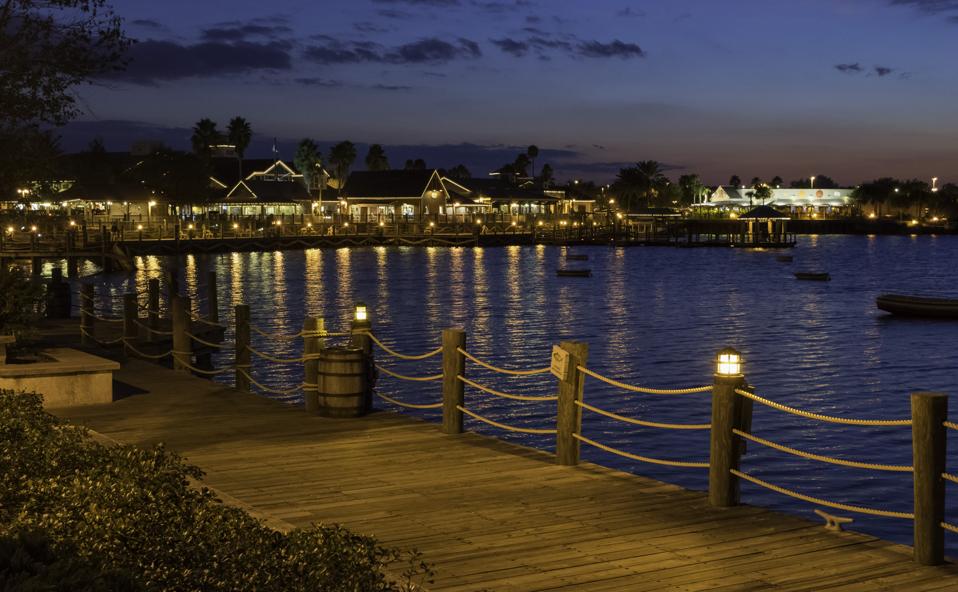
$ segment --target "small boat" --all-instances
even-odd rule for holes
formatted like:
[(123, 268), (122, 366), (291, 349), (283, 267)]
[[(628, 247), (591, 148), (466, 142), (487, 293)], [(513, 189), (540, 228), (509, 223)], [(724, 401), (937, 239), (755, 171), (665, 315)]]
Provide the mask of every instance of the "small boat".
[(776, 257), (776, 260), (780, 262), (792, 262), (793, 260), (793, 256), (791, 255), (780, 255)]
[(958, 319), (958, 299), (936, 298), (889, 294), (882, 294), (875, 300), (878, 309), (897, 315), (907, 316)]
[(556, 273), (560, 277), (591, 277), (591, 269), (558, 269)]
[(566, 260), (583, 261), (588, 260), (588, 255), (568, 254), (565, 257)]
[(795, 272), (794, 275), (798, 280), (815, 281), (830, 281), (830, 274), (826, 272)]

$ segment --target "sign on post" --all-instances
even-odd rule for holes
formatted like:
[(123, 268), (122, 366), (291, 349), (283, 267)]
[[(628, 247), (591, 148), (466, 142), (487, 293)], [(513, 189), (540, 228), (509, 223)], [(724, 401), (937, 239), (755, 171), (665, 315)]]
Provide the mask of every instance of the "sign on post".
[(567, 381), (569, 376), (569, 363), (570, 353), (558, 345), (554, 345), (552, 352), (550, 369), (552, 374), (562, 381)]

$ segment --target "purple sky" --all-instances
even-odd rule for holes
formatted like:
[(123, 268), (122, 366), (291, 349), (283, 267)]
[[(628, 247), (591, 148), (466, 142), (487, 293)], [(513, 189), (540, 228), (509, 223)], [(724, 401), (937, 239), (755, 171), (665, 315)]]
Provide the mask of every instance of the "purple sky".
[(291, 158), (296, 140), (311, 136), (323, 147), (345, 138), (361, 145), (383, 143), (394, 167), (421, 155), (431, 167), (465, 163), (477, 176), (513, 158), (518, 148), (535, 142), (562, 179), (577, 175), (606, 182), (626, 163), (653, 158), (669, 165), (672, 177), (694, 171), (713, 184), (731, 176), (793, 179), (825, 173), (848, 185), (880, 175), (958, 180), (958, 126), (954, 97), (958, 96), (958, 0), (682, 0), (634, 2), (603, 0), (232, 0), (228, 2), (169, 0), (113, 0), (130, 34), (138, 39), (128, 72), (80, 90), (87, 114), (64, 132), (64, 148), (77, 150), (98, 133), (112, 150), (125, 150), (133, 140), (157, 138), (187, 149), (192, 123), (206, 116), (225, 124), (234, 114), (249, 118), (257, 135), (250, 156), (267, 156), (275, 136), (283, 157)]

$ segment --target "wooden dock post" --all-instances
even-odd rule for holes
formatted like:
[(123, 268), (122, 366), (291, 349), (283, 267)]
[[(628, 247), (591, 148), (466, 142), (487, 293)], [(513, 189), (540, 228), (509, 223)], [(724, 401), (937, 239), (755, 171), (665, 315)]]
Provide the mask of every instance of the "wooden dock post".
[(463, 432), (463, 414), (456, 406), (464, 406), (464, 384), (457, 377), (461, 375), (465, 377), (465, 356), (457, 350), (461, 349), (465, 350), (466, 342), (466, 334), (462, 328), (449, 328), (442, 331), (443, 411), (442, 432), (448, 434), (459, 434)]
[[(371, 328), (371, 321), (366, 305), (362, 302), (356, 302), (351, 328), (351, 341), (352, 347), (362, 350), (370, 377), (374, 375), (375, 362), (373, 356), (372, 341), (369, 335)], [(368, 380), (367, 385), (367, 391), (364, 395), (362, 414), (368, 413), (372, 408), (372, 396), (373, 380)]]
[(943, 423), (947, 420), (948, 398), (945, 394), (932, 392), (917, 392), (911, 394), (914, 481), (914, 560), (921, 565), (938, 565), (944, 563), (944, 530), (941, 524), (944, 520), (945, 498), (945, 484), (942, 475), (946, 468), (946, 429)]
[(124, 351), (128, 356), (132, 355), (132, 351), (127, 345), (128, 342), (135, 342), (137, 338), (138, 330), (136, 323), (138, 316), (138, 306), (137, 295), (134, 293), (124, 293), (123, 340), (123, 347)]
[(577, 367), (586, 365), (589, 348), (587, 342), (565, 341), (558, 346), (568, 354), (564, 379), (559, 379), (556, 424), (557, 428), (556, 443), (556, 463), (565, 466), (573, 466), (578, 464), (580, 455), (580, 443), (573, 434), (581, 434), (582, 409), (575, 403), (583, 401), (585, 376)]
[[(148, 326), (155, 330), (159, 328), (159, 307), (160, 285), (159, 279), (153, 278), (148, 281)], [(147, 341), (153, 341), (155, 334), (151, 331), (147, 333)]]
[(248, 305), (241, 304), (235, 306), (235, 388), (244, 392), (250, 392), (250, 382), (247, 375), (251, 373), (251, 353), (248, 348), (250, 344), (250, 310)]
[(179, 295), (179, 279), (178, 277), (179, 271), (176, 267), (167, 271), (168, 289), (169, 287), (168, 293), (170, 298)]
[(171, 302), (173, 339), (172, 345), (173, 355), (173, 369), (178, 371), (189, 372), (187, 365), (191, 365), (192, 353), (192, 341), (189, 336), (190, 322), (189, 314), (190, 306), (190, 298), (185, 296), (174, 296)]
[(324, 344), (321, 335), (325, 332), (324, 319), (315, 317), (306, 317), (303, 329), (304, 349), (304, 391), (305, 409), (311, 413), (315, 413), (319, 410), (318, 393), (318, 355)]
[(735, 393), (735, 389), (743, 389), (746, 385), (745, 377), (742, 373), (741, 355), (733, 349), (727, 348), (719, 351), (712, 395), (709, 483), (709, 503), (715, 507), (729, 507), (739, 504), (739, 479), (730, 473), (731, 469), (739, 469), (742, 448), (739, 443), (740, 438), (733, 433), (733, 429), (742, 429), (744, 417), (742, 397)]
[(94, 286), (90, 283), (83, 283), (81, 286), (81, 321), (80, 325), (81, 329), (81, 344), (85, 346), (93, 345), (94, 341), (93, 337), (94, 333)]
[(217, 280), (217, 275), (215, 271), (209, 271), (208, 274), (207, 284), (208, 308), (208, 317), (211, 322), (215, 323), (219, 323), (218, 295)]

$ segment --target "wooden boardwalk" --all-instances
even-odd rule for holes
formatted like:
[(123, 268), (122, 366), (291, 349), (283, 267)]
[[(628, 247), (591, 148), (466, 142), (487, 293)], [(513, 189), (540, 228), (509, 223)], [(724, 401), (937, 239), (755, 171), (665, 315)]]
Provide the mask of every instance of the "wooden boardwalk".
[(855, 533), (832, 533), (815, 523), (746, 505), (717, 511), (708, 506), (705, 494), (586, 463), (574, 468), (556, 466), (551, 455), (474, 434), (443, 436), (435, 425), (384, 411), (353, 420), (322, 419), (300, 410), (139, 361), (129, 361), (117, 375), (118, 381), (146, 392), (106, 405), (58, 410), (60, 414), (119, 441), (146, 445), (163, 442), (206, 471), (205, 483), (277, 524), (300, 526), (315, 522), (339, 523), (394, 546), (419, 548), (438, 572), (433, 590), (617, 590), (640, 591), (683, 590), (958, 590), (958, 567), (921, 567), (911, 562), (911, 549)]

